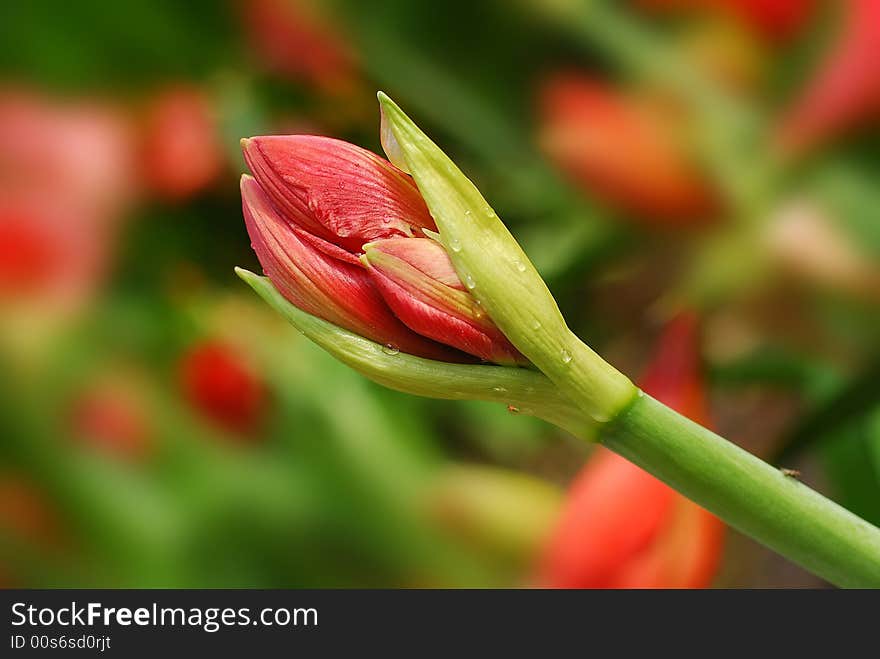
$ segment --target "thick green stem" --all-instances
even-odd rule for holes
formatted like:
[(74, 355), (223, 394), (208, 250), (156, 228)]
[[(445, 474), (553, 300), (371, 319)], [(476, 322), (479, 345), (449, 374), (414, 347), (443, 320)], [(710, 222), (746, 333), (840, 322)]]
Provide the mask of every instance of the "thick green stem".
[(880, 530), (796, 480), (708, 430), (694, 423), (645, 394), (640, 394), (628, 408), (602, 430), (599, 441), (651, 473), (739, 530), (828, 581), (841, 587), (880, 588)]

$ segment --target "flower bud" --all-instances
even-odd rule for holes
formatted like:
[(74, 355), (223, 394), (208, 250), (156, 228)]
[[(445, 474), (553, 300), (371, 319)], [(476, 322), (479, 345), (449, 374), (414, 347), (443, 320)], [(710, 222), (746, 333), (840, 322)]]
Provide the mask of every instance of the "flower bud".
[(412, 332), (391, 313), (373, 284), (370, 276), (350, 253), (303, 230), (280, 215), (254, 178), (243, 176), (241, 184), (244, 217), (253, 247), (267, 275), (285, 298), (305, 311), (363, 336), (411, 354), (449, 361), (461, 361), (461, 355)]
[(366, 244), (362, 259), (379, 291), (396, 316), (415, 332), (442, 342), (487, 361), (502, 364), (527, 363), (495, 325), (458, 277), (444, 248), (433, 239), (391, 238)]

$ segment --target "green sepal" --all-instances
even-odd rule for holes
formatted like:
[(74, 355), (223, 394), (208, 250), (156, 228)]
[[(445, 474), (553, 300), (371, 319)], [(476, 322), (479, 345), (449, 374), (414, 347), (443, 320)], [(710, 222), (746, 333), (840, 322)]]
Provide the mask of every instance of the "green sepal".
[(575, 336), (568, 328), (555, 300), (538, 272), (514, 238), (474, 185), (441, 149), (428, 138), (389, 97), (380, 92), (378, 96), (383, 114), (383, 145), (413, 177), (440, 231), (441, 239), (459, 276), (496, 324), (516, 348), (534, 364), (585, 412), (597, 421), (604, 422), (614, 417), (632, 401), (636, 393), (634, 385)]
[(453, 364), (426, 359), (400, 352), (396, 352), (301, 310), (284, 299), (268, 279), (241, 268), (236, 268), (236, 274), (273, 308), (283, 316), (304, 335), (340, 361), (377, 383), (405, 393), (433, 398), (460, 400), (480, 400), (504, 403), (517, 412), (541, 418), (581, 438), (592, 439), (596, 431), (595, 425), (562, 395), (551, 381), (541, 374), (527, 369), (481, 364), (477, 365)]

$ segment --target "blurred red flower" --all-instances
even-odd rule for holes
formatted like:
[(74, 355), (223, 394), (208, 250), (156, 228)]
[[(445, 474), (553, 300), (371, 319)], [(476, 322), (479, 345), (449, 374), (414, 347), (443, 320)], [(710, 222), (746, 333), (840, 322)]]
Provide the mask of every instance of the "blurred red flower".
[(60, 101), (21, 90), (0, 91), (0, 193), (34, 193), (60, 199), (80, 212), (91, 216), (114, 217), (131, 197), (135, 182), (134, 151), (134, 134), (128, 117), (113, 106), (97, 100)]
[(15, 198), (6, 197), (0, 198), (0, 301), (35, 304), (63, 311), (75, 310), (90, 296), (99, 280), (107, 254), (109, 236), (106, 228), (73, 213), (71, 208), (60, 206), (56, 200), (19, 197)]
[(198, 343), (191, 347), (181, 360), (179, 366), (179, 378), (183, 394), (193, 408), (220, 427), (231, 432), (249, 436), (258, 430), (264, 416), (267, 399), (267, 390), (264, 381), (242, 354), (232, 345), (217, 340), (209, 340)]
[(185, 200), (203, 191), (215, 182), (223, 171), (224, 156), (214, 112), (209, 97), (199, 89), (187, 86), (177, 85), (162, 90), (150, 101), (143, 136), (142, 166), (145, 182), (152, 192), (161, 198), (171, 201)]
[(90, 101), (60, 102), (22, 91), (0, 91), (0, 294), (5, 302), (16, 300), (67, 310), (78, 307), (96, 287), (112, 251), (117, 223), (133, 193), (133, 144), (131, 128), (125, 116), (108, 105)]
[(126, 388), (118, 383), (108, 383), (97, 385), (79, 395), (72, 407), (70, 417), (70, 427), (75, 437), (80, 441), (102, 452), (134, 462), (141, 462), (146, 458), (152, 448), (150, 440), (150, 425), (144, 402), (137, 392)]
[[(724, 526), (718, 519), (646, 472), (603, 447), (597, 447), (591, 459), (574, 481), (559, 521), (546, 546), (540, 567), (540, 584), (551, 587), (576, 588), (698, 588), (708, 586), (716, 572), (721, 556)], [(647, 392), (696, 421), (705, 423), (708, 416), (703, 386), (699, 373), (696, 317), (684, 313), (672, 321), (665, 330), (655, 355), (642, 381), (642, 387)]]
[(852, 0), (845, 3), (839, 35), (827, 55), (822, 59), (815, 75), (806, 85), (782, 120), (779, 137), (784, 148), (791, 152), (799, 152), (821, 144), (864, 122), (880, 118), (880, 0)]
[(712, 188), (688, 152), (686, 141), (676, 121), (646, 102), (623, 94), (605, 83), (580, 74), (554, 76), (542, 86), (539, 96), (540, 146), (552, 161), (577, 184), (603, 201), (634, 215), (639, 221), (664, 225), (687, 224), (707, 219), (716, 205)]
[(276, 73), (296, 81), (303, 81), (331, 93), (349, 91), (358, 79), (354, 54), (346, 42), (318, 12), (314, 2), (303, 0), (241, 0), (242, 14), (251, 47), (269, 69)]
[(714, 13), (726, 13), (767, 39), (778, 42), (792, 38), (800, 31), (809, 19), (814, 8), (814, 0), (637, 0), (639, 5), (650, 10), (675, 11), (685, 10), (694, 11), (708, 11)]

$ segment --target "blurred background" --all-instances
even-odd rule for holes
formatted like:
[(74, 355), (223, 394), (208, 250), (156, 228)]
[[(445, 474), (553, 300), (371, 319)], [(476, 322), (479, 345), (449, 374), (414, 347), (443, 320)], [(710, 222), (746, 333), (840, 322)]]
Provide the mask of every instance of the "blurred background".
[(612, 363), (657, 395), (876, 524), (880, 522), (880, 66), (880, 1), (762, 0), (452, 0), (441, 3), (297, 0), (58, 2), (6, 3), (0, 32), (0, 583), (7, 587), (100, 587), (819, 586), (823, 584), (600, 452), (517, 410), (489, 404), (422, 400), (382, 389), (348, 370), (302, 338), (232, 274), (236, 264), (259, 272), (242, 220), (237, 180), (244, 168), (238, 138), (257, 134), (312, 133), (331, 135), (379, 151), (376, 89), (387, 91), (472, 177), (542, 271), (574, 330)]

